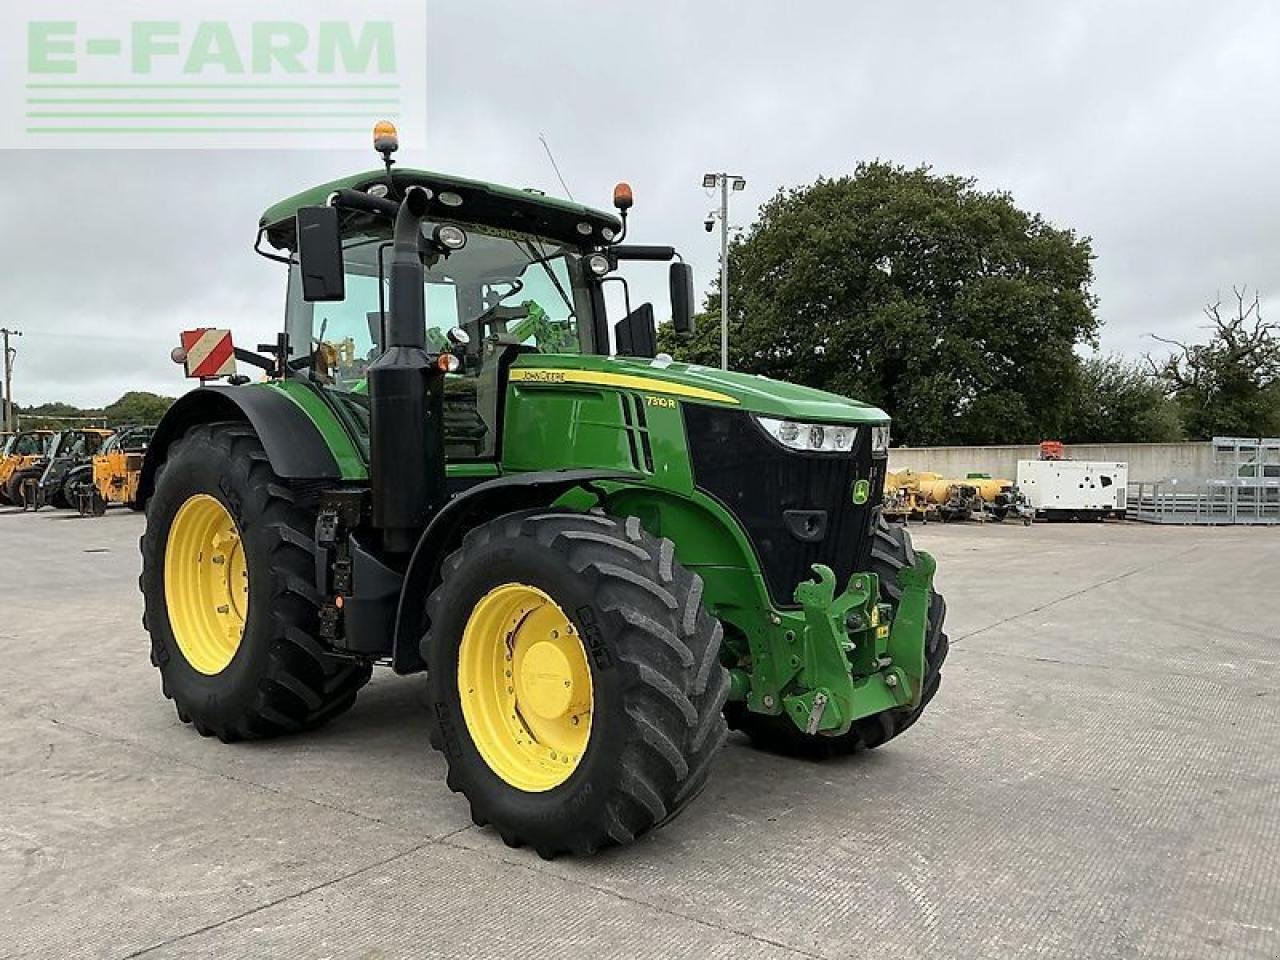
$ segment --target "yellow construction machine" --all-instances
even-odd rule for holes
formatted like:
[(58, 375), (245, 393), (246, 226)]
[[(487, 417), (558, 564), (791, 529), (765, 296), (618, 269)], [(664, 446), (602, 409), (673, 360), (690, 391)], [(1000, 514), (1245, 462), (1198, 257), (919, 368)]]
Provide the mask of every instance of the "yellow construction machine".
[(79, 467), (68, 480), (72, 503), (84, 515), (103, 516), (109, 504), (121, 504), (136, 510), (141, 509), (137, 496), (145, 453), (156, 428), (149, 425), (122, 428), (109, 438), (90, 463)]
[(21, 504), (21, 496), (18, 484), (22, 471), (32, 466), (47, 453), (54, 431), (48, 430), (24, 430), (8, 436), (0, 453), (0, 503)]
[(937, 504), (931, 501), (925, 491), (924, 485), (942, 479), (940, 474), (926, 472), (920, 473), (910, 470), (888, 471), (885, 482), (882, 513), (888, 520), (902, 522), (916, 520), (925, 523), (937, 516)]
[(927, 522), (937, 517), (945, 522), (960, 520), (990, 520), (1020, 519), (1028, 525), (1034, 513), (1012, 481), (972, 472), (962, 479), (951, 479), (937, 473), (902, 470), (889, 472), (886, 478), (882, 513), (890, 520)]

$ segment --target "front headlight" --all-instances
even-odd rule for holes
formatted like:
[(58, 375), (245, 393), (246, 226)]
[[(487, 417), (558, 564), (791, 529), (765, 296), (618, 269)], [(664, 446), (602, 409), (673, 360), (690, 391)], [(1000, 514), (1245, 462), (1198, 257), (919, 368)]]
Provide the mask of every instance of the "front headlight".
[(873, 456), (882, 456), (887, 455), (890, 439), (890, 424), (885, 424), (875, 425), (871, 427), (871, 443)]
[(801, 452), (832, 453), (846, 453), (852, 451), (857, 437), (857, 426), (841, 424), (815, 424), (758, 416), (756, 420), (763, 429), (778, 442), (787, 448)]

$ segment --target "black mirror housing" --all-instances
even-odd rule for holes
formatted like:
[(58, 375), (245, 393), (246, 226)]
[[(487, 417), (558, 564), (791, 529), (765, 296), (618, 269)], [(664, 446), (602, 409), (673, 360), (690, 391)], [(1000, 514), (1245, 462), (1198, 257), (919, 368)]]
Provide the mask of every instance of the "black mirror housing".
[(307, 302), (321, 302), (345, 300), (345, 275), (337, 209), (329, 206), (305, 206), (298, 209), (296, 216), (296, 230), (303, 299)]
[(691, 334), (694, 330), (694, 295), (692, 266), (683, 262), (673, 262), (669, 269), (669, 285), (673, 327), (679, 334)]

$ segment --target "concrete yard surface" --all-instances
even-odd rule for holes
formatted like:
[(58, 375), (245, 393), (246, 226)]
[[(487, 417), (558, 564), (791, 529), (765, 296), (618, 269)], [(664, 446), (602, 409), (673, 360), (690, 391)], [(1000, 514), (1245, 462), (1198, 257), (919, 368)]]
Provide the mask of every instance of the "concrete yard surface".
[(545, 861), (472, 825), (465, 802), (445, 787), (443, 759), (426, 744), (422, 678), (377, 674), (352, 711), (319, 732), (295, 738), (226, 747), (179, 722), (149, 662), (137, 584), (142, 516), (114, 510), (100, 520), (3, 510), (0, 529), (0, 956), (20, 958), (671, 957), (704, 958), (1257, 958), (1280, 956), (1280, 529), (1171, 529), (1118, 523), (912, 527), (917, 545), (936, 555), (952, 644), (941, 692), (917, 727), (878, 751), (829, 763), (803, 762), (762, 754), (732, 735), (703, 794), (679, 819), (636, 844), (589, 859)]

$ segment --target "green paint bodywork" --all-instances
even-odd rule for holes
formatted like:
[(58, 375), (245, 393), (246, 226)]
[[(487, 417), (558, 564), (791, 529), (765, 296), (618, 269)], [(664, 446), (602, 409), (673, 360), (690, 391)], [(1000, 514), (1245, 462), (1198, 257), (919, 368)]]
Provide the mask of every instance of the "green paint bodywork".
[[(827, 567), (815, 566), (815, 579), (795, 586), (795, 607), (774, 607), (752, 544), (741, 524), (721, 503), (695, 487), (680, 404), (692, 402), (726, 406), (770, 416), (863, 425), (885, 423), (889, 418), (879, 409), (816, 390), (748, 375), (678, 363), (594, 356), (533, 354), (522, 356), (511, 369), (574, 370), (601, 379), (596, 383), (514, 379), (507, 388), (500, 462), (449, 462), (446, 472), (455, 477), (495, 477), (502, 474), (575, 467), (593, 467), (634, 473), (637, 479), (601, 484), (608, 513), (636, 517), (650, 533), (673, 540), (680, 563), (703, 577), (706, 608), (727, 626), (722, 658), (731, 671), (731, 695), (758, 713), (787, 715), (800, 728), (819, 735), (841, 735), (858, 719), (884, 710), (918, 705), (924, 676), (924, 645), (934, 561), (920, 551), (916, 566), (898, 572), (902, 596), (897, 611), (881, 602), (876, 574), (856, 572), (842, 590)], [(242, 388), (281, 390), (311, 418), (335, 455), (345, 481), (367, 480), (367, 467), (362, 449), (322, 391), (299, 379)], [(577, 490), (559, 500), (560, 505), (583, 510), (596, 504), (595, 496)], [(679, 390), (710, 391), (724, 399), (684, 398)], [(647, 439), (652, 465), (638, 454)], [(853, 502), (867, 491), (850, 491)], [(608, 381), (626, 377), (622, 387)]]
[(357, 481), (368, 479), (367, 464), (363, 454), (349, 431), (343, 424), (339, 416), (318, 390), (299, 380), (273, 380), (261, 385), (247, 385), (242, 389), (272, 389), (283, 393), (305, 413), (320, 432), (338, 464), (343, 480)]
[(554, 355), (539, 354), (523, 356), (513, 369), (527, 368), (581, 370), (617, 375), (640, 376), (657, 382), (721, 393), (732, 398), (736, 407), (764, 415), (812, 421), (864, 424), (884, 424), (890, 422), (888, 414), (876, 407), (812, 388), (754, 375), (676, 362), (587, 355)]
[(855, 720), (892, 708), (917, 706), (922, 698), (925, 666), (924, 647), (932, 581), (937, 564), (929, 554), (918, 551), (916, 564), (897, 573), (901, 596), (897, 610), (882, 602), (876, 573), (853, 573), (844, 591), (837, 596), (835, 576), (825, 565), (814, 565), (816, 579), (796, 585), (795, 598), (803, 610), (805, 625), (803, 635), (787, 634), (788, 647), (799, 645), (799, 652), (791, 654), (784, 666), (773, 661), (770, 668), (790, 673), (774, 682), (795, 680), (794, 691), (783, 698), (784, 708), (796, 725), (810, 733), (843, 734)]
[[(934, 561), (920, 552), (916, 564), (897, 573), (901, 596), (897, 609), (882, 602), (876, 574), (861, 571), (839, 585), (828, 567), (814, 566), (814, 579), (795, 585), (794, 606), (777, 607), (772, 602), (755, 548), (741, 524), (721, 502), (696, 488), (680, 404), (695, 403), (727, 407), (769, 417), (864, 426), (889, 423), (883, 410), (828, 393), (757, 376), (674, 362), (577, 354), (574, 342), (555, 344), (568, 352), (524, 354), (515, 362), (505, 396), (498, 461), (447, 463), (449, 476), (486, 478), (515, 473), (570, 468), (602, 468), (634, 477), (598, 485), (609, 514), (636, 517), (651, 534), (671, 539), (680, 563), (703, 578), (703, 603), (726, 627), (721, 659), (730, 670), (731, 696), (761, 714), (787, 715), (799, 728), (815, 735), (840, 735), (856, 720), (885, 710), (912, 707), (920, 703), (925, 667), (924, 652)], [(439, 192), (452, 189), (504, 205), (528, 223), (554, 216), (561, 230), (567, 215), (588, 222), (594, 231), (621, 228), (618, 217), (570, 202), (474, 180), (396, 168), (397, 184), (418, 183)], [(332, 450), (344, 481), (367, 481), (368, 437), (355, 436), (355, 423), (338, 400), (302, 379), (242, 388), (280, 390), (307, 414)], [(384, 171), (374, 170), (315, 187), (271, 206), (260, 219), (275, 244), (291, 244), (292, 218), (300, 206), (324, 203), (331, 192), (386, 180)], [(558, 500), (560, 506), (585, 510), (599, 503), (595, 494), (575, 490)], [(546, 320), (538, 304), (531, 304), (518, 340)], [(873, 493), (867, 480), (860, 478), (849, 492), (851, 505), (865, 503)], [(366, 393), (362, 382), (351, 392)]]
[[(814, 421), (881, 425), (889, 418), (879, 409), (816, 390), (742, 374), (676, 363), (604, 357), (534, 355), (522, 357), (513, 369), (572, 370), (600, 376), (604, 383), (556, 382), (552, 378), (511, 382), (507, 393), (502, 470), (513, 472), (573, 466), (638, 470), (642, 480), (604, 484), (608, 513), (636, 517), (649, 532), (673, 540), (680, 563), (703, 578), (705, 605), (727, 628), (723, 658), (731, 670), (731, 695), (761, 714), (786, 714), (802, 729), (831, 736), (846, 732), (853, 721), (887, 709), (914, 707), (919, 702), (924, 669), (924, 645), (933, 560), (921, 552), (915, 567), (899, 572), (903, 593), (898, 614), (880, 600), (875, 574), (856, 573), (839, 597), (831, 570), (815, 567), (816, 582), (796, 585), (796, 608), (774, 608), (754, 548), (741, 524), (720, 502), (696, 488), (679, 403), (692, 402), (728, 406), (758, 414)], [(668, 391), (683, 387), (720, 394), (724, 399), (686, 399)], [(632, 451), (639, 449), (642, 433), (652, 449), (652, 469)], [(569, 496), (563, 505), (588, 507), (591, 499)], [(614, 377), (627, 378), (625, 388), (607, 384)], [(643, 380), (657, 385), (646, 391)]]

